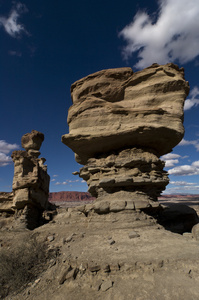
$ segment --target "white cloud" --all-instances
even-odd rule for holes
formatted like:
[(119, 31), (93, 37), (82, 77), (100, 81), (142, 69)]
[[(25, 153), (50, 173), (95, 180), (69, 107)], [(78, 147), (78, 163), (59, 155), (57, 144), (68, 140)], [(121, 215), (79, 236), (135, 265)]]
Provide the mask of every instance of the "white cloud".
[(197, 168), (199, 168), (199, 161), (196, 161), (192, 163), (193, 166)]
[(197, 149), (195, 150), (199, 151), (199, 140), (192, 140), (190, 141), (183, 139), (182, 140), (178, 145), (179, 146), (183, 146), (192, 145)]
[(198, 87), (194, 87), (191, 91), (190, 94), (191, 98), (189, 98), (185, 101), (184, 110), (188, 110), (192, 108), (193, 107), (197, 107), (195, 106), (199, 105), (199, 91)]
[(12, 161), (11, 157), (6, 155), (6, 154), (0, 152), (0, 167), (5, 166), (11, 163)]
[(178, 154), (170, 153), (167, 154), (162, 156), (161, 159), (163, 160), (172, 159), (176, 159), (182, 157)]
[(139, 60), (135, 66), (139, 69), (146, 67), (155, 62), (162, 64), (177, 61), (184, 64), (196, 58), (199, 54), (199, 17), (198, 19), (199, 11), (199, 4), (198, 0), (158, 0), (159, 8), (157, 12), (150, 17), (146, 12), (140, 11), (135, 15), (133, 22), (126, 26), (119, 34), (127, 43), (123, 50), (123, 55), (126, 60), (134, 53), (138, 53)]
[(15, 144), (10, 144), (8, 143), (4, 140), (0, 140), (0, 153), (4, 153), (7, 154), (11, 151), (16, 149), (20, 147), (19, 145)]
[(57, 181), (56, 180), (56, 179), (52, 179), (51, 182)]
[(170, 187), (167, 187), (166, 191), (163, 192), (163, 194), (183, 194), (198, 193), (199, 187), (198, 183), (189, 182), (185, 181), (171, 181), (170, 184), (174, 186)]
[(65, 180), (68, 181), (70, 183), (80, 182), (79, 181), (79, 179), (75, 180)]
[(61, 185), (63, 183), (59, 182), (56, 182), (55, 185)]
[[(55, 185), (66, 185), (70, 183), (75, 183), (79, 182), (79, 179), (75, 180), (71, 180), (67, 179), (65, 181), (61, 182), (56, 182)], [(53, 179), (52, 181), (54, 181)]]
[(179, 163), (179, 160), (177, 159), (173, 159), (169, 160), (166, 160), (165, 163), (165, 167), (169, 168), (174, 166), (174, 165)]
[(178, 175), (182, 176), (186, 175), (190, 176), (191, 175), (199, 175), (199, 161), (196, 161), (194, 162), (190, 165), (184, 165), (175, 167), (167, 171), (171, 175)]
[(168, 153), (168, 154), (162, 156), (161, 159), (161, 160), (165, 161), (165, 167), (170, 168), (174, 166), (174, 165), (179, 163), (179, 158), (184, 159), (182, 158), (187, 158), (185, 157), (180, 156), (182, 155), (172, 153)]
[(54, 176), (53, 174), (53, 177), (57, 177), (59, 176), (55, 174)]
[(10, 144), (3, 140), (0, 140), (0, 167), (5, 166), (13, 162), (12, 161), (12, 160), (10, 156), (6, 155), (7, 154), (11, 151), (16, 149), (19, 148), (19, 145), (15, 144)]
[(5, 30), (10, 36), (15, 38), (20, 36), (23, 32), (27, 34), (27, 32), (23, 24), (18, 23), (18, 20), (21, 14), (26, 12), (28, 11), (25, 5), (19, 2), (13, 7), (8, 17), (2, 16), (0, 16), (0, 26), (4, 26), (3, 27)]
[(178, 186), (193, 186), (198, 184), (195, 183), (191, 183), (184, 181), (171, 181), (170, 184)]
[(199, 186), (194, 186), (186, 185), (184, 186), (177, 186), (169, 188), (166, 189), (163, 193), (163, 195), (170, 194), (195, 194), (197, 193), (198, 195), (199, 187)]

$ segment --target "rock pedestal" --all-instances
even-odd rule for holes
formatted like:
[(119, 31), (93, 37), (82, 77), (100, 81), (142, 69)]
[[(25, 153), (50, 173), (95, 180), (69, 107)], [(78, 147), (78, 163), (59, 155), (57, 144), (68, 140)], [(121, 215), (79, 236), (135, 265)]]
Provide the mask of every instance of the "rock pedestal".
[(47, 172), (47, 167), (48, 166), (44, 165), (45, 159), (43, 158), (38, 158), (40, 153), (39, 151), (41, 144), (44, 139), (44, 135), (36, 130), (34, 130), (30, 133), (25, 134), (22, 138), (22, 145), (27, 151), (13, 151), (12, 156), (14, 163), (13, 191), (14, 193), (13, 206), (18, 209), (24, 208), (25, 204), (32, 204), (42, 209), (46, 209), (48, 203), (49, 183), (50, 178)]
[(123, 150), (107, 155), (103, 155), (98, 158), (91, 158), (84, 167), (80, 169), (80, 177), (87, 181), (88, 186), (88, 190), (92, 195), (96, 197), (98, 201), (94, 205), (95, 210), (100, 213), (104, 212), (125, 210), (124, 209), (130, 210), (152, 207), (150, 206), (157, 207), (158, 203), (154, 202), (168, 183), (169, 182), (167, 172), (163, 171), (164, 164), (152, 151), (135, 148)]
[(150, 67), (138, 72), (134, 73), (131, 68), (126, 68), (103, 70), (88, 76), (74, 83), (71, 87), (71, 92), (73, 104), (70, 108), (68, 114), (69, 134), (62, 135), (62, 142), (71, 148), (75, 153), (76, 161), (84, 166), (79, 173), (80, 177), (87, 181), (90, 193), (97, 198), (93, 206), (95, 212), (104, 213), (114, 211), (153, 208), (157, 207), (157, 198), (169, 182), (167, 174), (163, 169), (164, 163), (158, 158), (162, 155), (171, 152), (173, 147), (179, 143), (184, 136), (183, 117), (183, 111), (184, 101), (189, 91), (189, 85), (184, 78), (184, 69), (170, 63), (166, 65), (154, 64)]
[(40, 154), (39, 150), (44, 139), (44, 135), (36, 130), (32, 130), (32, 132), (25, 134), (22, 138), (22, 146), (27, 151), (13, 151), (12, 156), (14, 163), (13, 191), (13, 201), (12, 208), (19, 210), (24, 210), (23, 214), (24, 222), (30, 223), (29, 228), (33, 223), (37, 224), (36, 219), (39, 219), (41, 212), (47, 208), (48, 204), (49, 184), (50, 178), (47, 172), (47, 167), (48, 166), (44, 165), (45, 159), (43, 158), (37, 158)]

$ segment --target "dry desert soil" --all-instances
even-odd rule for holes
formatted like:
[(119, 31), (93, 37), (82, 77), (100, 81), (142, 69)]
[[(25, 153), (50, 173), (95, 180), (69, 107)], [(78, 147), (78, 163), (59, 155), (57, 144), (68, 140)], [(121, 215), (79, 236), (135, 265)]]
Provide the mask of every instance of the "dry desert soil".
[[(13, 300), (20, 299), (38, 300), (43, 299), (66, 300), (89, 300), (93, 299), (114, 300), (168, 300), (172, 299), (179, 300), (199, 300), (199, 242), (190, 230), (181, 234), (171, 231), (172, 227), (168, 230), (158, 223), (156, 218), (139, 211), (133, 213), (127, 211), (100, 215), (93, 213), (86, 215), (77, 208), (58, 208), (57, 213), (50, 222), (31, 231), (20, 227), (16, 220), (7, 218), (1, 218), (0, 243), (0, 295), (1, 299)], [(175, 199), (161, 198), (161, 203), (168, 206), (175, 202), (180, 205), (185, 203), (194, 207), (197, 211), (199, 199)]]

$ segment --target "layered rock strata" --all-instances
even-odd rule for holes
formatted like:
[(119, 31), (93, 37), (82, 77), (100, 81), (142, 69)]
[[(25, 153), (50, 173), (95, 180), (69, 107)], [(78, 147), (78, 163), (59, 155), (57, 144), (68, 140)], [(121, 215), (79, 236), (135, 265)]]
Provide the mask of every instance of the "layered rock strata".
[(138, 72), (134, 73), (131, 68), (126, 68), (103, 70), (88, 76), (74, 83), (71, 87), (71, 92), (73, 104), (70, 108), (68, 114), (69, 134), (62, 135), (62, 142), (71, 148), (75, 152), (76, 162), (85, 165), (79, 172), (80, 177), (87, 181), (90, 193), (97, 198), (93, 206), (94, 210), (100, 213), (128, 209), (142, 209), (156, 207), (157, 198), (169, 182), (167, 174), (163, 169), (164, 163), (158, 158), (162, 155), (172, 151), (172, 148), (180, 142), (184, 134), (183, 119), (183, 111), (184, 101), (189, 91), (189, 85), (184, 78), (184, 69), (170, 63), (165, 65), (154, 64), (150, 67)]
[(159, 205), (153, 201), (157, 198), (168, 183), (168, 179), (167, 172), (163, 171), (164, 163), (155, 155), (150, 150), (146, 150), (135, 148), (115, 152), (107, 156), (105, 155), (98, 158), (91, 158), (84, 167), (80, 169), (80, 175), (87, 183), (89, 188), (89, 192), (99, 200), (94, 205), (95, 210), (100, 213), (112, 211), (118, 211), (126, 209), (139, 209), (152, 206), (155, 207)]
[(47, 172), (47, 166), (44, 165), (45, 159), (43, 158), (37, 158), (40, 154), (39, 150), (44, 139), (44, 135), (36, 130), (32, 130), (32, 132), (24, 135), (21, 140), (22, 146), (26, 151), (13, 151), (12, 156), (14, 164), (13, 190), (12, 193), (2, 193), (0, 196), (0, 212), (8, 212), (14, 214), (17, 220), (18, 227), (33, 229), (39, 226), (42, 219), (42, 214), (44, 210), (48, 208), (48, 204), (49, 184), (50, 178)]
[(10, 192), (0, 192), (0, 213), (3, 212), (14, 212), (13, 205), (13, 194), (12, 192), (8, 193)]
[(45, 210), (48, 204), (49, 184), (50, 178), (47, 172), (47, 166), (43, 164), (46, 160), (43, 158), (37, 158), (40, 154), (39, 150), (44, 139), (44, 135), (36, 130), (32, 130), (32, 132), (24, 135), (21, 140), (22, 146), (27, 151), (13, 151), (12, 157), (14, 164), (13, 190), (14, 194), (13, 201), (13, 207), (17, 209), (24, 208), (27, 204), (31, 204)]

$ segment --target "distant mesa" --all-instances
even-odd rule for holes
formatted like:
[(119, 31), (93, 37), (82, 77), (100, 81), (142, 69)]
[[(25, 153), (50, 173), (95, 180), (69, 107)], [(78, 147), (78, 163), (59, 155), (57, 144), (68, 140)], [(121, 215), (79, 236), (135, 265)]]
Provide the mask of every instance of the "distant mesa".
[(183, 120), (184, 112), (183, 108), (185, 99), (189, 92), (189, 84), (184, 78), (184, 69), (170, 63), (165, 65), (155, 64), (141, 71), (134, 73), (131, 68), (108, 69), (97, 72), (75, 82), (71, 87), (71, 92), (73, 104), (69, 109), (68, 116), (69, 133), (62, 136), (62, 142), (74, 151), (77, 162), (85, 166), (80, 169), (79, 176), (87, 182), (89, 192), (96, 198), (91, 209), (99, 213), (105, 213), (113, 211), (158, 209), (157, 198), (165, 188), (169, 181), (167, 172), (163, 170), (165, 164), (158, 157), (169, 152), (182, 140), (184, 133)]
[(91, 194), (87, 192), (66, 191), (63, 191), (59, 192), (53, 192), (49, 193), (49, 199), (48, 197), (49, 202), (50, 202), (59, 206), (67, 206), (67, 203), (74, 203), (74, 205), (76, 204), (87, 203), (91, 202), (96, 199), (95, 198), (91, 196)]

